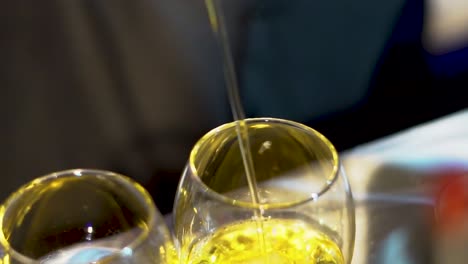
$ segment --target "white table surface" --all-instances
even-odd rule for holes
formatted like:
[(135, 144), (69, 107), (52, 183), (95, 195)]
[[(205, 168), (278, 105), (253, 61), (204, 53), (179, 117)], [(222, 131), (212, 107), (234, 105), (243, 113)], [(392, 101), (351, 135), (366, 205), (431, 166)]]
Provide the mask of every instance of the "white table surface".
[[(435, 183), (434, 179), (435, 171), (442, 171), (446, 169), (468, 170), (468, 109), (447, 116), (354, 148), (342, 153), (342, 160), (348, 175), (356, 203), (356, 244), (354, 253), (353, 264), (370, 263), (396, 263), (400, 264), (419, 263), (427, 263), (431, 257), (430, 214), (434, 200), (429, 192)], [(371, 123), (368, 129), (372, 129)]]

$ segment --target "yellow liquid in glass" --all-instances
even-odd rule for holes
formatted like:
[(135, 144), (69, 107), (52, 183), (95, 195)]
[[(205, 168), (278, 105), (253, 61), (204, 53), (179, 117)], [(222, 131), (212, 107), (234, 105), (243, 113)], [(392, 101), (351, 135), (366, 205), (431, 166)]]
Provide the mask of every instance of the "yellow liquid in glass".
[[(212, 235), (201, 240), (193, 246), (189, 255), (186, 263), (191, 264), (207, 264), (211, 263), (234, 264), (299, 264), (303, 263), (312, 264), (343, 264), (344, 260), (340, 249), (330, 238), (310, 225), (301, 220), (279, 219), (263, 220), (262, 230), (258, 230), (258, 222), (252, 220), (233, 224), (217, 231)], [(258, 232), (262, 232), (265, 244), (263, 249), (258, 240)]]
[[(83, 175), (79, 177), (66, 177), (42, 182), (35, 180), (28, 189), (22, 190), (22, 195), (9, 210), (7, 215), (5, 209), (0, 210), (0, 215), (5, 220), (1, 223), (4, 235), (8, 242), (16, 251), (32, 259), (40, 259), (37, 263), (51, 263), (70, 264), (84, 263), (84, 259), (89, 258), (91, 264), (95, 260), (114, 253), (144, 234), (149, 234), (150, 230), (147, 225), (148, 219), (145, 207), (136, 195), (127, 187), (104, 178)], [(5, 260), (8, 256), (0, 263), (8, 264), (18, 262)], [(78, 257), (81, 261), (77, 262)]]

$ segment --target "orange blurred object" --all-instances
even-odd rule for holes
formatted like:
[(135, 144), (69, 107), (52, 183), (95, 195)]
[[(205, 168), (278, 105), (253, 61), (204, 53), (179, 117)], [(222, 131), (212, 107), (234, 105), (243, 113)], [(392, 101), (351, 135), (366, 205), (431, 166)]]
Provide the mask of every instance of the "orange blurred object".
[(463, 224), (468, 216), (468, 172), (464, 171), (452, 172), (441, 176), (438, 186), (438, 193), (436, 197), (436, 208), (437, 226), (442, 229), (451, 228), (455, 228), (459, 225)]
[(468, 171), (453, 171), (443, 173), (440, 178), (437, 186), (435, 210), (436, 216), (434, 235), (434, 264), (443, 264), (447, 263), (454, 264), (466, 264), (468, 257), (468, 251), (466, 250), (468, 245)]

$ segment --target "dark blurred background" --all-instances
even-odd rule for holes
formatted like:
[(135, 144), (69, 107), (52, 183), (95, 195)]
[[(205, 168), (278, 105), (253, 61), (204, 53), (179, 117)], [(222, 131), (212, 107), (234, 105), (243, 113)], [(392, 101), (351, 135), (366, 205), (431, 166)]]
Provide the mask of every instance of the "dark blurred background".
[[(31, 179), (55, 171), (77, 167), (107, 169), (128, 175), (140, 182), (151, 192), (161, 213), (170, 212), (178, 181), (192, 146), (208, 130), (231, 120), (225, 91), (220, 51), (210, 27), (203, 1), (169, 0), (107, 1), (103, 0), (37, 1), (6, 1), (0, 10), (0, 110), (2, 117), (0, 133), (1, 199)], [(468, 41), (431, 50), (437, 42), (437, 30), (430, 29), (437, 0), (337, 1), (270, 1), (278, 6), (264, 12), (280, 12), (285, 18), (282, 24), (268, 23), (268, 13), (262, 21), (253, 22), (243, 41), (243, 67), (239, 68), (242, 97), (249, 117), (270, 116), (292, 119), (309, 125), (326, 135), (340, 151), (468, 107)], [(293, 30), (281, 31), (281, 26), (304, 22), (287, 17), (310, 19), (310, 35), (295, 35)], [(278, 36), (286, 33), (289, 41), (305, 46), (300, 53), (287, 43), (283, 45), (268, 38), (271, 34)], [(311, 57), (307, 67), (287, 58), (298, 58)], [(278, 64), (271, 60), (271, 54), (283, 59)], [(258, 75), (272, 81), (264, 83), (257, 80)], [(300, 73), (305, 79), (296, 78)]]

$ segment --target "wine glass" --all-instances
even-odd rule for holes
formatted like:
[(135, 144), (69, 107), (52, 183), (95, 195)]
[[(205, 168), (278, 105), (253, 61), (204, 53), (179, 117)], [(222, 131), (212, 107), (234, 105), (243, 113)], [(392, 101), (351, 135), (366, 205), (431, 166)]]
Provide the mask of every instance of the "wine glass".
[(157, 210), (150, 196), (142, 186), (127, 177), (112, 172), (97, 170), (75, 169), (50, 174), (32, 181), (13, 193), (0, 208), (0, 221), (1, 263), (14, 264), (38, 263), (51, 264), (126, 263), (168, 263), (172, 261), (175, 253), (170, 234), (162, 217)]
[(182, 263), (317, 263), (351, 263), (354, 244), (355, 223), (354, 206), (351, 190), (335, 149), (331, 143), (320, 133), (302, 124), (286, 120), (271, 118), (255, 118), (244, 120), (248, 133), (245, 137), (249, 142), (256, 183), (258, 203), (253, 200), (243, 164), (237, 133), (240, 121), (226, 124), (212, 130), (199, 140), (191, 152), (189, 160), (180, 183), (174, 206), (175, 243)]

